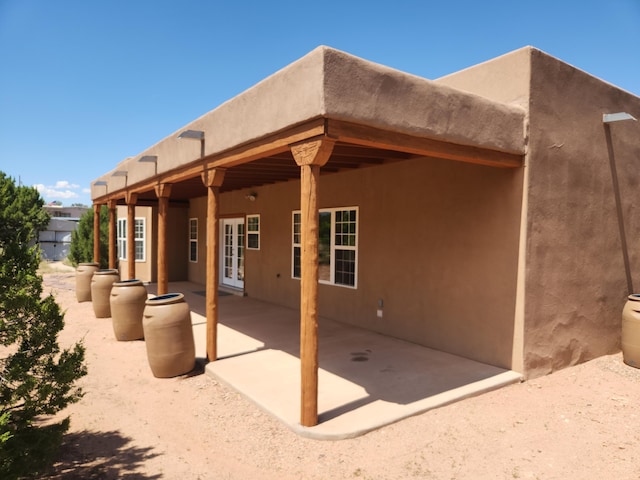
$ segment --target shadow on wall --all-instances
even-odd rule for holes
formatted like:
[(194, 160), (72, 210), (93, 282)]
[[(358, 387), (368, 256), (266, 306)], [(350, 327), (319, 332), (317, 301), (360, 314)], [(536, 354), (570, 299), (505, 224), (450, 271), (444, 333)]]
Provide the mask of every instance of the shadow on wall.
[[(616, 206), (617, 217), (621, 247), (627, 284), (628, 295), (631, 295), (634, 291), (632, 279), (629, 255), (625, 227), (619, 181), (616, 163), (616, 158), (614, 152), (614, 143), (612, 138), (611, 129), (608, 123), (603, 120), (604, 130), (606, 139), (608, 155)], [(626, 119), (637, 120), (629, 115)]]

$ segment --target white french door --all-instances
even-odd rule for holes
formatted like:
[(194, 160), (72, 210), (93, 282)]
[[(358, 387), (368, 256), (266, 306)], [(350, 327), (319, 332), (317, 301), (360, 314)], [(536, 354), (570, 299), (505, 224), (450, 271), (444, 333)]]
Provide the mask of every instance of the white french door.
[(221, 220), (221, 241), (220, 264), (221, 272), (220, 274), (221, 284), (237, 288), (244, 288), (244, 252), (245, 230), (245, 222), (244, 218), (226, 218)]

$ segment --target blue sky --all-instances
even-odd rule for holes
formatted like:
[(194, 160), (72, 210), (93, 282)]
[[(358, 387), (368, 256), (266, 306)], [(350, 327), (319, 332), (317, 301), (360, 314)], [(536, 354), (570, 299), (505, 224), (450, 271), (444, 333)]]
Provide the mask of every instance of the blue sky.
[(91, 182), (128, 156), (133, 156), (320, 45), (325, 45), (426, 78), (434, 79), (530, 44), (636, 95), (640, 95), (640, 0), (500, 0), (396, 1), (325, 0), (321, 2), (288, 1), (146, 0), (0, 0), (0, 170), (25, 185), (38, 185), (45, 201), (91, 204), (88, 188)]

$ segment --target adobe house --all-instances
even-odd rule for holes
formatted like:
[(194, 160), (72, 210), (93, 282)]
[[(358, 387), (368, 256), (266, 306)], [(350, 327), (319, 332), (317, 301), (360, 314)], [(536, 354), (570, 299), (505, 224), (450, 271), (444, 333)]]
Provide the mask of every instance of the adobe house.
[(123, 276), (157, 282), (159, 294), (167, 291), (169, 281), (186, 281), (206, 285), (208, 358), (216, 360), (218, 285), (255, 298), (301, 310), (302, 425), (317, 423), (317, 319), (319, 315), (499, 367), (515, 370), (530, 378), (619, 350), (621, 310), (627, 295), (640, 283), (640, 218), (633, 210), (640, 202), (636, 164), (640, 159), (640, 125), (631, 116), (640, 117), (639, 98), (530, 46), (431, 82), (327, 47), (320, 47), (118, 166), (91, 184), (95, 212), (104, 204), (110, 208), (110, 265), (120, 267)]

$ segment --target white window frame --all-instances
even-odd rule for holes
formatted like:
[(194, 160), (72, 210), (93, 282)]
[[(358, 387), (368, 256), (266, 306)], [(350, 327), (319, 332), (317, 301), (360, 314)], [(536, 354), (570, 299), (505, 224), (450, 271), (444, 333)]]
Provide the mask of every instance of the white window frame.
[[(330, 250), (330, 280), (319, 280), (319, 283), (348, 288), (357, 289), (358, 279), (358, 263), (359, 257), (358, 253), (359, 233), (359, 207), (355, 206), (341, 207), (319, 209), (319, 214), (324, 213), (331, 213)], [(355, 226), (355, 246), (345, 245), (336, 246), (335, 242), (336, 232), (336, 213), (340, 211), (355, 211), (356, 215)], [(335, 272), (336, 250), (355, 251), (354, 274), (354, 284), (351, 285), (335, 282)], [(292, 211), (292, 226), (291, 237), (292, 243), (291, 262), (291, 276), (295, 279), (300, 279), (300, 276), (295, 276), (295, 254), (296, 248), (301, 249), (301, 235), (298, 222), (298, 232), (296, 232), (296, 215), (300, 216), (300, 210)]]
[[(134, 234), (136, 262), (146, 262), (146, 219), (143, 217), (135, 217), (135, 223)], [(117, 221), (117, 245), (118, 259), (126, 261), (127, 259), (127, 218), (119, 218)], [(138, 257), (139, 251), (141, 255)], [(137, 228), (141, 225), (140, 229)]]
[[(135, 262), (146, 262), (146, 219), (143, 217), (139, 217), (134, 220), (135, 257)], [(140, 251), (140, 258), (137, 256)], [(140, 224), (140, 230), (138, 227)]]
[[(198, 261), (198, 218), (189, 218), (189, 233), (188, 231), (189, 238), (189, 249), (188, 254), (189, 262), (193, 263), (197, 263)], [(195, 244), (195, 259), (192, 258), (192, 250), (193, 252), (192, 245)], [(193, 232), (192, 225), (195, 225), (195, 235), (194, 237)]]
[[(246, 239), (245, 248), (251, 250), (260, 250), (260, 214), (251, 214), (246, 216), (246, 224), (245, 233), (247, 237)], [(249, 236), (257, 236), (257, 247), (250, 247)], [(250, 219), (257, 219), (257, 230), (251, 230), (252, 225)]]

